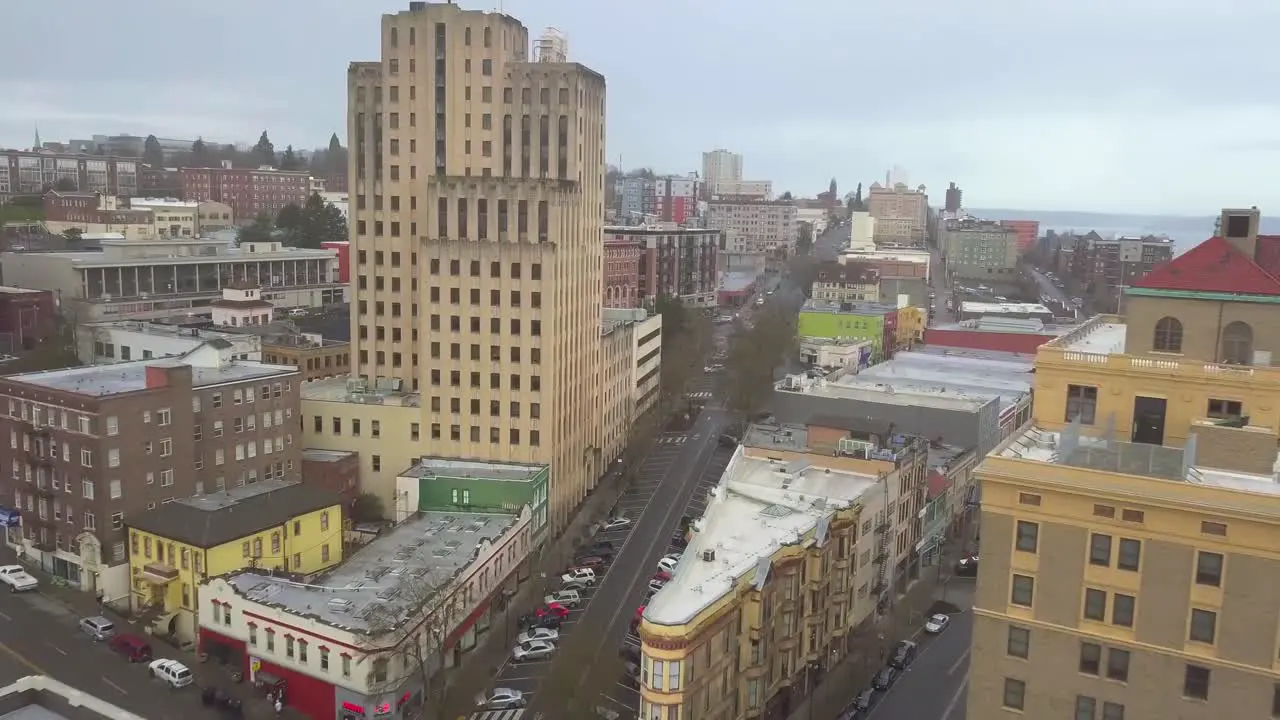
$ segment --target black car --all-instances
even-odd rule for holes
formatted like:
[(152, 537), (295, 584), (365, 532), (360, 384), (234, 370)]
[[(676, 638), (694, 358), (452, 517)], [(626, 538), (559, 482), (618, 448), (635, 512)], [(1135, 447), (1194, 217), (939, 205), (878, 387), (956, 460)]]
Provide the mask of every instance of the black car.
[(589, 555), (611, 556), (615, 553), (615, 549), (613, 543), (606, 541), (601, 541), (595, 543), (580, 550), (580, 554)]
[(718, 442), (721, 446), (729, 448), (736, 448), (739, 444), (739, 439), (731, 434), (726, 433), (719, 435)]
[(863, 717), (870, 710), (875, 690), (868, 688), (859, 693), (852, 701), (843, 708), (837, 718), (837, 720), (856, 720)]
[(883, 691), (888, 689), (898, 677), (898, 670), (892, 667), (885, 667), (873, 678), (872, 685), (875, 690)]
[(956, 562), (955, 569), (955, 575), (963, 577), (976, 577), (979, 567), (979, 557), (975, 555), (960, 559)]
[(549, 614), (539, 617), (535, 613), (530, 613), (520, 617), (519, 624), (522, 629), (532, 629), (541, 628), (554, 629), (558, 630), (561, 626), (562, 622), (561, 618), (553, 614)]
[(916, 656), (917, 645), (913, 642), (903, 640), (896, 644), (890, 656), (889, 665), (893, 668), (900, 670), (904, 670), (909, 666)]

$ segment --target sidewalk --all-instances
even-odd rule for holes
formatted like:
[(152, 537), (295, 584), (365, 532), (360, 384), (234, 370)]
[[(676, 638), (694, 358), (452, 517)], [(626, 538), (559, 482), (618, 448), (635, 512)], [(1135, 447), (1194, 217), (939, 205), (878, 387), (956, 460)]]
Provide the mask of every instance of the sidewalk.
[[(871, 679), (882, 668), (891, 649), (899, 640), (912, 639), (921, 633), (929, 609), (937, 601), (944, 600), (967, 612), (971, 605), (973, 582), (963, 578), (953, 579), (949, 571), (954, 561), (949, 555), (944, 555), (941, 576), (936, 565), (922, 569), (920, 578), (893, 604), (893, 609), (865, 628), (847, 638), (849, 652), (822, 676), (813, 692), (796, 702), (788, 716), (789, 720), (834, 719), (843, 707), (862, 689), (870, 686)], [(802, 683), (797, 689), (803, 691)]]

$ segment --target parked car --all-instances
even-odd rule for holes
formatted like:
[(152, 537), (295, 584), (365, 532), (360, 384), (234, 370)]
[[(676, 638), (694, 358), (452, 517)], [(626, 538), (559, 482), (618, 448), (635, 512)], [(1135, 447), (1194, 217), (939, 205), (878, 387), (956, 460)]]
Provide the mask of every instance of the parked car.
[(973, 577), (977, 575), (979, 567), (979, 559), (978, 555), (972, 555), (956, 561), (955, 571), (958, 576), (969, 577)]
[(624, 516), (616, 516), (610, 518), (605, 522), (604, 527), (605, 530), (611, 530), (627, 528), (632, 524), (632, 520)]
[(130, 634), (118, 634), (110, 638), (107, 645), (110, 649), (126, 658), (131, 662), (148, 662), (153, 659), (153, 650), (149, 643), (142, 637)]
[(486, 710), (501, 710), (525, 707), (527, 701), (522, 691), (508, 688), (496, 688), (487, 695), (482, 694), (477, 697), (477, 707)]
[(517, 640), (518, 644), (523, 644), (534, 641), (544, 641), (554, 643), (558, 642), (559, 633), (558, 630), (546, 628), (533, 628), (518, 635)]
[(674, 572), (679, 563), (679, 556), (674, 554), (665, 556), (659, 560), (658, 565), (659, 570), (670, 573)]
[(535, 610), (535, 616), (539, 617), (548, 616), (557, 617), (562, 619), (568, 616), (569, 610), (564, 606), (555, 602), (549, 602)]
[(562, 618), (556, 615), (548, 615), (538, 616), (534, 613), (530, 613), (521, 617), (519, 621), (520, 627), (525, 629), (540, 628), (559, 629), (562, 624)]
[(585, 566), (570, 568), (561, 577), (562, 583), (567, 587), (576, 584), (585, 587), (589, 586), (595, 583), (597, 578), (596, 573), (591, 567)]
[(552, 593), (544, 597), (544, 601), (549, 605), (554, 604), (563, 606), (570, 609), (575, 608), (581, 605), (582, 601), (581, 595), (577, 590), (569, 589), (564, 589)]
[(672, 573), (664, 570), (660, 570), (653, 575), (652, 580), (654, 580), (665, 583), (670, 581), (672, 578)]
[(85, 617), (79, 621), (79, 627), (81, 631), (96, 641), (105, 641), (111, 639), (115, 632), (114, 624), (106, 618), (101, 616)]
[(935, 614), (927, 621), (924, 628), (927, 633), (935, 634), (940, 633), (946, 629), (949, 625), (950, 617), (944, 614)]
[(574, 565), (574, 570), (579, 568), (586, 569), (601, 568), (608, 564), (604, 556), (594, 555), (583, 555), (575, 558)]
[(193, 683), (193, 677), (189, 669), (179, 661), (170, 659), (158, 659), (151, 662), (148, 667), (152, 675), (161, 680), (174, 689), (185, 687)]
[(545, 641), (533, 641), (520, 644), (513, 648), (512, 653), (512, 659), (516, 662), (524, 662), (549, 659), (555, 653), (555, 645)]
[(662, 581), (655, 579), (651, 579), (648, 584), (648, 589), (655, 593), (659, 591), (664, 587), (666, 583)]
[(915, 658), (917, 647), (916, 643), (904, 640), (897, 643), (891, 653), (889, 663), (890, 667), (900, 670), (905, 670)]
[(875, 691), (872, 689), (866, 689), (861, 692), (847, 705), (843, 708), (837, 718), (837, 720), (856, 720), (865, 716), (864, 714), (870, 710)]
[(898, 672), (894, 667), (885, 667), (879, 671), (873, 679), (872, 684), (874, 689), (881, 691), (887, 690), (897, 678)]
[(598, 556), (612, 559), (615, 554), (615, 549), (613, 543), (606, 541), (600, 541), (580, 550), (580, 554), (584, 556)]
[(234, 717), (241, 717), (243, 713), (242, 701), (225, 689), (212, 686), (207, 686), (201, 689), (201, 700), (203, 705), (218, 708), (228, 715)]
[(0, 581), (9, 586), (11, 592), (23, 592), (35, 590), (38, 586), (38, 581), (19, 565), (6, 565), (0, 567)]

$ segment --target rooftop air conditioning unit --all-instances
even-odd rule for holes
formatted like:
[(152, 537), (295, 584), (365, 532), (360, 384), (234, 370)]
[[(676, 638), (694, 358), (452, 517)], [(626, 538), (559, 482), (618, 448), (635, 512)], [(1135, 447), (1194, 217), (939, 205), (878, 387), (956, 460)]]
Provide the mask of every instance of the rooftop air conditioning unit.
[(715, 549), (707, 549), (702, 552), (702, 559), (707, 562), (715, 562)]

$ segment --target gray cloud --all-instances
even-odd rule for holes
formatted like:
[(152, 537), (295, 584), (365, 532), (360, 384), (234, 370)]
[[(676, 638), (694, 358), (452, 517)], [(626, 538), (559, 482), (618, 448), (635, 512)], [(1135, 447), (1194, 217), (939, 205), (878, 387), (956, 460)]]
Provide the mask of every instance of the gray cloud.
[[(912, 180), (939, 190), (949, 181), (959, 181), (973, 205), (1198, 213), (1243, 203), (1280, 208), (1274, 175), (1280, 156), (1273, 128), (1280, 126), (1280, 101), (1268, 92), (1280, 79), (1280, 65), (1270, 57), (1270, 34), (1280, 23), (1280, 4), (1262, 0), (1227, 0), (1211, 5), (1185, 0), (957, 2), (851, 3), (844, 0), (801, 0), (784, 6), (759, 0), (656, 0), (628, 3), (581, 0), (504, 0), (503, 10), (522, 19), (534, 33), (552, 24), (569, 34), (571, 56), (604, 73), (609, 81), (610, 160), (678, 172), (697, 169), (700, 151), (722, 145), (745, 153), (747, 173), (803, 194), (823, 189), (833, 174), (846, 187), (878, 178), (891, 163), (908, 167)], [(36, 3), (8, 3), (5, 24), (25, 29), (0, 47), (0, 145), (28, 145), (34, 121), (47, 139), (124, 131), (251, 141), (265, 127), (278, 145), (318, 146), (344, 127), (345, 67), (350, 60), (377, 58), (379, 14), (406, 8), (408, 0), (352, 3), (347, 0), (224, 0), (211, 4), (128, 0), (106, 5), (88, 0), (58, 0), (58, 14)], [(464, 2), (467, 7), (494, 9), (499, 3)]]

